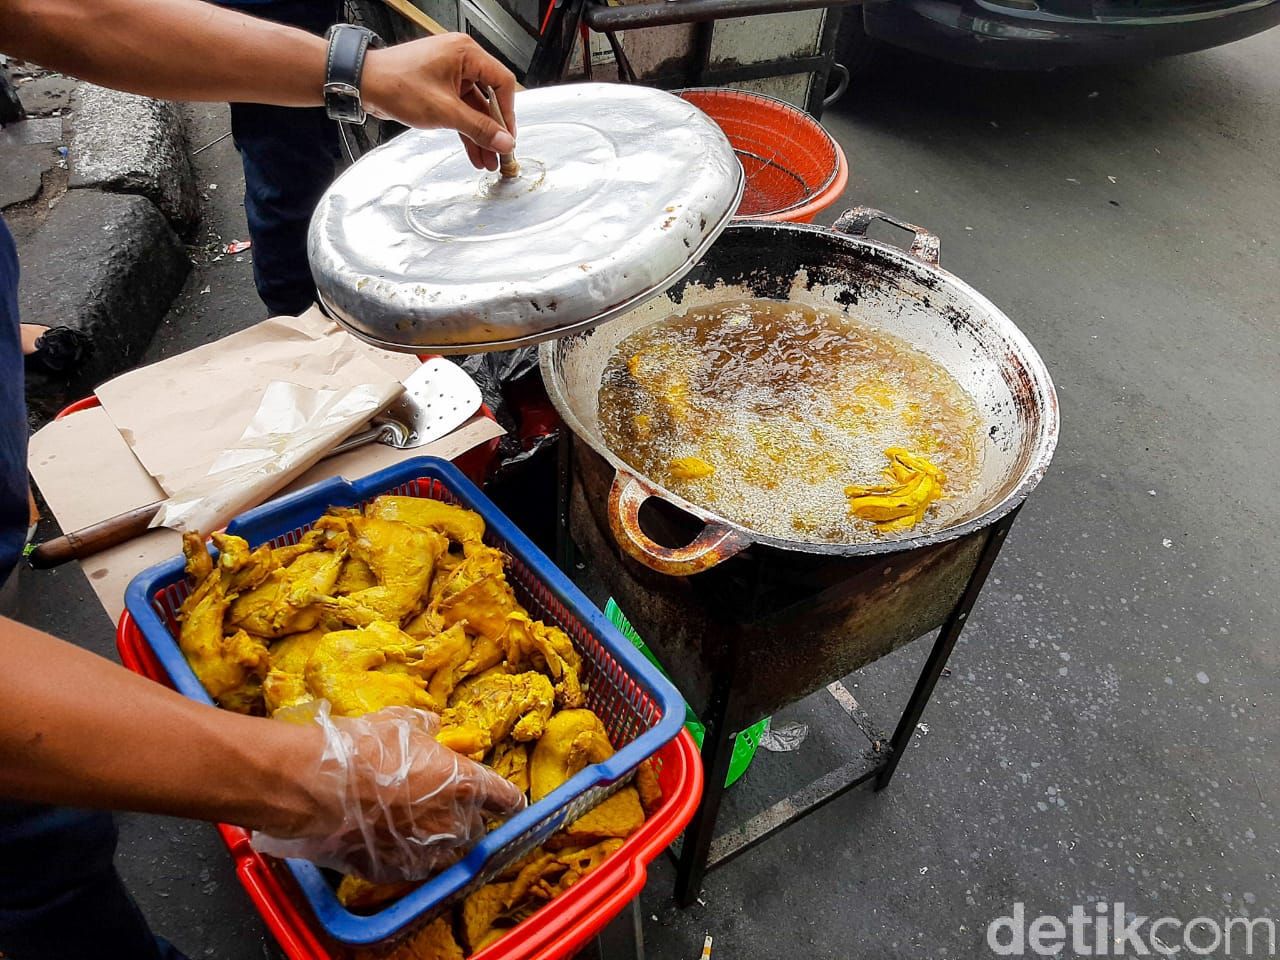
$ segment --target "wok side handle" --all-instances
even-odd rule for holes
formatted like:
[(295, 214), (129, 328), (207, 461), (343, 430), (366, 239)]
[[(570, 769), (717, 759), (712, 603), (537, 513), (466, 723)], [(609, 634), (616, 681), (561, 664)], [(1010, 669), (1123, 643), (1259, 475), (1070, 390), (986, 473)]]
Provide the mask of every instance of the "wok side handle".
[(617, 543), (628, 556), (655, 571), (672, 576), (686, 576), (704, 572), (748, 547), (751, 541), (740, 532), (721, 524), (710, 523), (689, 543), (681, 547), (665, 547), (655, 542), (642, 531), (639, 521), (639, 511), (644, 502), (657, 493), (637, 476), (618, 470), (610, 489), (608, 507), (610, 525)]
[(858, 237), (865, 237), (870, 225), (877, 220), (886, 222), (912, 233), (914, 236), (908, 252), (922, 261), (937, 266), (940, 262), (940, 241), (936, 235), (924, 228), (898, 219), (880, 210), (868, 207), (856, 207), (845, 211), (838, 218), (831, 228), (835, 231)]

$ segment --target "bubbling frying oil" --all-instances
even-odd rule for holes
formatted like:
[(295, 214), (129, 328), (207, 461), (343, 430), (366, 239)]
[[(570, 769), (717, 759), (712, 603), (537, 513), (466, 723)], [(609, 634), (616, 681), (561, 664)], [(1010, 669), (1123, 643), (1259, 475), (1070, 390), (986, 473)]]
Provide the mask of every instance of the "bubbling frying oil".
[[(764, 300), (735, 300), (699, 307), (641, 329), (619, 343), (608, 361), (598, 396), (601, 430), (607, 445), (630, 466), (688, 500), (761, 533), (794, 540), (829, 543), (865, 542), (939, 530), (958, 521), (978, 482), (981, 418), (973, 399), (941, 365), (903, 341), (854, 318), (793, 303)], [(943, 496), (912, 531), (889, 534), (850, 514), (845, 485), (883, 483), (887, 448), (901, 447), (926, 458), (946, 473)], [(689, 457), (710, 465), (715, 471), (689, 470)]]

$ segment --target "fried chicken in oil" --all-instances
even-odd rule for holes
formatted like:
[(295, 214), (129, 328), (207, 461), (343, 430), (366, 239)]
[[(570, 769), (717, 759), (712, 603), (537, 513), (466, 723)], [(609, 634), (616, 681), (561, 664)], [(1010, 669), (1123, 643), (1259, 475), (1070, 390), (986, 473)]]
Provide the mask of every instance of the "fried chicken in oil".
[[(388, 496), (360, 508), (331, 509), (291, 546), (252, 548), (241, 538), (218, 533), (216, 561), (198, 536), (183, 538), (188, 570), (196, 585), (181, 609), (180, 644), (197, 675), (218, 703), (235, 710), (275, 712), (314, 699), (327, 699), (335, 716), (355, 716), (393, 705), (414, 706), (441, 714), (440, 743), (492, 767), (537, 802), (586, 766), (612, 756), (613, 747), (601, 720), (588, 709), (582, 658), (569, 635), (555, 625), (536, 620), (522, 607), (506, 578), (506, 555), (484, 543), (484, 519), (460, 507), (418, 498)], [(633, 833), (662, 799), (654, 766), (645, 764), (635, 779), (445, 914), (431, 921), (382, 960), (457, 960), (497, 940), (595, 868)], [(349, 875), (337, 887), (338, 902), (357, 912), (375, 912), (412, 891), (418, 884), (377, 884)]]
[(882, 485), (847, 485), (844, 491), (849, 500), (850, 513), (862, 519), (875, 522), (881, 532), (896, 532), (910, 529), (922, 521), (931, 504), (942, 497), (946, 478), (943, 472), (926, 459), (901, 448), (889, 448), (885, 452), (891, 463), (884, 473), (887, 483)]

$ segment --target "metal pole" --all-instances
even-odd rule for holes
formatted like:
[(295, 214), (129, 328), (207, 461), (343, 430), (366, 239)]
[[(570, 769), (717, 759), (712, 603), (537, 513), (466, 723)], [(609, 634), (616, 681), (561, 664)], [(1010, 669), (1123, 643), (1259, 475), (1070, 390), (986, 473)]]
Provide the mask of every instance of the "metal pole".
[(819, 8), (850, 5), (861, 0), (679, 0), (679, 2), (653, 3), (613, 7), (590, 3), (583, 14), (584, 21), (596, 32), (613, 31), (691, 23), (775, 13), (794, 12)]
[(678, 906), (685, 909), (697, 900), (707, 868), (707, 863), (733, 751), (732, 734), (727, 725), (734, 670), (730, 664), (718, 670), (706, 717), (701, 718), (704, 724), (704, 737), (701, 754), (704, 771), (704, 794), (693, 819), (685, 831), (677, 869), (675, 897)]
[(940, 675), (955, 645), (1009, 531), (1021, 507), (1019, 506), (992, 527), (964, 592), (945, 622), (927, 659), (915, 688), (891, 739), (891, 751), (887, 760), (877, 774), (873, 788), (879, 792), (888, 785), (908, 745)]

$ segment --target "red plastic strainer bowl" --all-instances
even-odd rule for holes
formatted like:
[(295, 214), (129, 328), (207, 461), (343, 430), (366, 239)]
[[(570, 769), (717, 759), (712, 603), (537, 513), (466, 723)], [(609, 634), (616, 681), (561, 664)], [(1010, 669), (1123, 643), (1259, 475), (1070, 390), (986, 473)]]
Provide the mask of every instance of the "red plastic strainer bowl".
[(736, 215), (738, 219), (808, 222), (838, 199), (847, 184), (848, 166), (842, 149), (823, 127), (808, 114), (783, 101), (760, 94), (725, 88), (695, 88), (677, 91), (678, 95), (707, 113), (723, 130), (744, 167), (746, 183), (743, 197)]

